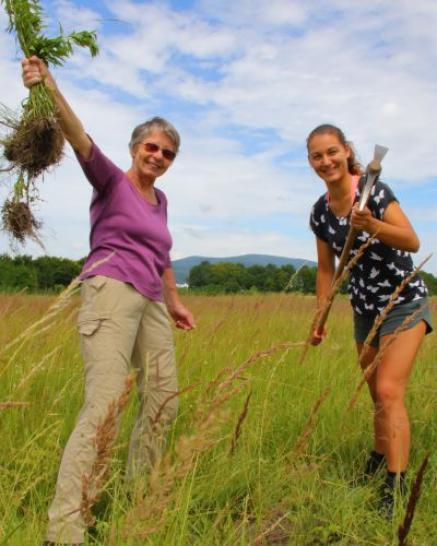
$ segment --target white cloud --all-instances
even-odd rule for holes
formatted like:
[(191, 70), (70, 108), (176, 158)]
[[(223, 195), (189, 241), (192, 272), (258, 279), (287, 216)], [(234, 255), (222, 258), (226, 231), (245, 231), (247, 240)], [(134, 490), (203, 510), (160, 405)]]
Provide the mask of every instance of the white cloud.
[(239, 2), (227, 2), (226, 5), (218, 3), (213, 0), (204, 0), (199, 3), (206, 13), (211, 15), (229, 25), (246, 26), (249, 22), (255, 26), (261, 24), (265, 26), (266, 24), (279, 27), (287, 26), (296, 27), (305, 23), (308, 16), (308, 12), (299, 0), (271, 0), (268, 2), (258, 2), (256, 3), (251, 0), (239, 0)]
[(102, 21), (102, 17), (98, 12), (83, 6), (78, 6), (69, 0), (56, 0), (56, 15), (57, 19), (54, 23), (60, 22), (65, 32), (67, 33), (75, 31), (90, 30), (97, 30), (100, 28)]
[(175, 236), (175, 247), (172, 253), (172, 259), (177, 259), (187, 255), (182, 252), (178, 252), (178, 248), (192, 247), (191, 255), (196, 255), (212, 257), (226, 257), (251, 253), (258, 253), (282, 256), (297, 257), (314, 261), (314, 255), (303, 240), (296, 241), (295, 237), (291, 235), (287, 236), (279, 233), (266, 231), (256, 232), (249, 230), (222, 230), (204, 229), (200, 226), (195, 225), (181, 225)]
[[(430, 0), (413, 3), (400, 0), (394, 10), (392, 0), (359, 3), (342, 0), (308, 2), (276, 0), (265, 3), (201, 0), (191, 9), (171, 9), (167, 3), (117, 0), (106, 5), (119, 22), (108, 25), (96, 7), (80, 7), (70, 0), (58, 0), (58, 17), (69, 31), (73, 26), (78, 30), (98, 28), (102, 55), (91, 61), (87, 52), (79, 51), (56, 74), (63, 90), (92, 136), (117, 164), (128, 167), (127, 141), (134, 125), (159, 112), (173, 120), (182, 133), (182, 154), (159, 185), (165, 189), (170, 201), (170, 219), (177, 256), (192, 254), (225, 255), (253, 252), (273, 253), (315, 259), (313, 237), (306, 227), (310, 205), (324, 188), (306, 165), (304, 142), (307, 134), (316, 125), (327, 120), (339, 124), (354, 142), (364, 164), (370, 159), (375, 141), (391, 148), (384, 162), (384, 177), (392, 183), (413, 222), (420, 226), (423, 252), (434, 250), (437, 221), (429, 207), (429, 185), (437, 176), (434, 154), (437, 147), (435, 98), (437, 94), (435, 66), (437, 4)], [(83, 256), (87, 243), (89, 189), (73, 159), (69, 159), (43, 183), (41, 213), (45, 221), (48, 250), (55, 254)], [(9, 83), (2, 90), (2, 101), (14, 107), (26, 94), (19, 80), (19, 71), (12, 37), (0, 32), (0, 79)], [(6, 26), (5, 16), (0, 14), (0, 25)], [(408, 204), (414, 191), (414, 206)], [(431, 266), (437, 272), (436, 258)]]

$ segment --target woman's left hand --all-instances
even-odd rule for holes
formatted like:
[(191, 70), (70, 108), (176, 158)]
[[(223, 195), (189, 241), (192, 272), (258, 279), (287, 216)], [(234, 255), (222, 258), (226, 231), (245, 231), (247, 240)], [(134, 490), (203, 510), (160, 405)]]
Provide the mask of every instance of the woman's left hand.
[(191, 330), (195, 328), (195, 324), (194, 319), (192, 313), (181, 303), (179, 302), (173, 305), (168, 306), (168, 310), (175, 323), (176, 327), (185, 330)]
[(369, 208), (365, 207), (363, 211), (358, 211), (358, 204), (355, 204), (352, 209), (351, 220), (351, 226), (358, 231), (366, 231), (371, 235), (375, 233), (377, 229), (376, 226), (376, 218), (372, 214)]

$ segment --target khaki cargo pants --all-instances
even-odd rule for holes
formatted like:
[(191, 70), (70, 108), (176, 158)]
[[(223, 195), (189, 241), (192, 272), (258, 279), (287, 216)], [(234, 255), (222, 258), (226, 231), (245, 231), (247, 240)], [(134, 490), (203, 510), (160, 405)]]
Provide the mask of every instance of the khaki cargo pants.
[[(82, 301), (78, 321), (85, 372), (85, 400), (74, 429), (65, 448), (60, 467), (55, 496), (49, 510), (49, 524), (46, 540), (56, 542), (83, 543), (86, 526), (80, 511), (83, 476), (89, 473), (96, 456), (95, 442), (96, 428), (106, 415), (111, 402), (118, 399), (125, 387), (125, 379), (131, 364), (137, 372), (137, 382), (139, 398), (139, 411), (130, 442), (127, 473), (127, 479), (132, 480), (147, 473), (162, 452), (164, 442), (162, 433), (171, 423), (177, 414), (177, 397), (168, 399), (177, 389), (177, 382), (172, 331), (165, 305), (148, 299), (136, 291), (131, 285), (104, 276), (95, 276), (84, 281), (81, 289)], [(161, 434), (153, 434), (151, 423), (159, 412)]]

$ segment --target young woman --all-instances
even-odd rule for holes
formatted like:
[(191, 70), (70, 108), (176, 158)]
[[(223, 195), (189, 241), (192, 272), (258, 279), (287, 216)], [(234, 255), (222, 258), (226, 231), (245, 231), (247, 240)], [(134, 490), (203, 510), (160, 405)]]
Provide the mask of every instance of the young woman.
[[(85, 401), (73, 431), (63, 453), (54, 499), (49, 510), (49, 524), (45, 544), (82, 545), (87, 527), (81, 511), (83, 476), (89, 473), (96, 458), (95, 439), (97, 426), (107, 413), (109, 404), (117, 400), (123, 390), (130, 363), (136, 369), (139, 399), (139, 412), (130, 443), (127, 476), (131, 480), (142, 476), (160, 456), (163, 447), (162, 432), (169, 427), (177, 413), (177, 398), (171, 396), (177, 389), (175, 358), (169, 314), (178, 328), (189, 330), (195, 326), (192, 314), (179, 299), (170, 260), (171, 236), (167, 227), (167, 201), (164, 193), (155, 187), (155, 180), (166, 172), (177, 155), (180, 140), (176, 129), (163, 118), (154, 118), (137, 126), (133, 131), (129, 145), (131, 165), (126, 173), (105, 156), (87, 134), (42, 61), (34, 56), (23, 61), (23, 81), (28, 88), (42, 81), (50, 90), (55, 102), (62, 130), (75, 152), (86, 177), (92, 186), (90, 252), (81, 275), (83, 282), (81, 295), (82, 301), (78, 322), (85, 373)], [(162, 429), (157, 435), (150, 424), (160, 412)]]
[[(384, 308), (394, 290), (413, 269), (413, 263), (409, 253), (419, 250), (419, 239), (390, 188), (378, 180), (364, 211), (360, 212), (357, 207), (360, 194), (360, 178), (363, 173), (352, 147), (341, 130), (333, 125), (322, 125), (315, 128), (307, 138), (308, 161), (319, 177), (325, 182), (327, 190), (316, 202), (311, 212), (310, 225), (316, 237), (318, 260), (317, 285), (317, 298), (319, 307), (328, 295), (335, 270), (335, 256), (340, 257), (350, 225), (359, 232), (350, 256), (371, 236), (377, 234), (374, 243), (368, 248), (350, 273), (348, 290), (353, 310), (356, 345), (363, 369), (373, 361), (378, 352), (388, 345), (376, 370), (367, 382), (374, 407), (374, 447), (366, 464), (365, 473), (369, 478), (385, 464), (387, 473), (381, 496), (381, 508), (389, 515), (393, 514), (394, 490), (398, 475), (401, 491), (405, 489), (405, 476), (410, 450), (410, 427), (405, 402), (405, 392), (416, 355), (426, 333), (432, 330), (430, 313), (426, 298), (427, 290), (422, 280), (417, 276), (407, 284), (398, 297), (393, 308), (383, 322), (369, 350), (362, 354), (363, 344), (377, 316)], [(415, 312), (415, 317), (401, 333), (397, 333), (393, 342), (393, 334), (406, 318)], [(326, 335), (326, 328), (323, 333), (313, 332), (311, 343), (318, 345)]]

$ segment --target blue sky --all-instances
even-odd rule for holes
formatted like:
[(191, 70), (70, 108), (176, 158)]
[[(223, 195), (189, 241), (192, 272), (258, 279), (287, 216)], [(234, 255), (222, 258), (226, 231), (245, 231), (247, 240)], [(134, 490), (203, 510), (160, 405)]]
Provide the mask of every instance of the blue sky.
[[(173, 259), (191, 255), (225, 256), (259, 252), (315, 260), (314, 238), (307, 225), (311, 205), (324, 190), (323, 184), (311, 171), (306, 161), (305, 137), (314, 126), (327, 121), (339, 125), (354, 144), (363, 165), (370, 160), (375, 142), (390, 148), (384, 163), (383, 179), (390, 184), (423, 242), (416, 261), (436, 250), (437, 220), (437, 164), (434, 157), (437, 146), (437, 75), (435, 68), (437, 5), (433, 0), (371, 0), (365, 3), (340, 0), (213, 1), (86, 1), (55, 0), (43, 3), (51, 25), (61, 22), (66, 30), (97, 29), (102, 54), (94, 60), (81, 50), (55, 73), (58, 83), (96, 142), (122, 169), (130, 166), (127, 145), (132, 127), (155, 114), (170, 118), (182, 135), (182, 150), (173, 167), (158, 183), (169, 198), (169, 223), (174, 238)], [(42, 235), (48, 254), (78, 258), (87, 254), (90, 189), (68, 147), (62, 165), (46, 176), (40, 186), (42, 201), (37, 211), (44, 224)], [(3, 84), (0, 101), (16, 109), (26, 94), (20, 83), (19, 52), (11, 35), (0, 32), (0, 77)], [(0, 195), (3, 199), (13, 181), (2, 177)], [(43, 252), (32, 243), (19, 251), (38, 255)], [(437, 275), (437, 256), (424, 268)], [(9, 251), (8, 239), (0, 236), (0, 252)], [(0, 12), (0, 27), (7, 27), (4, 12)]]

